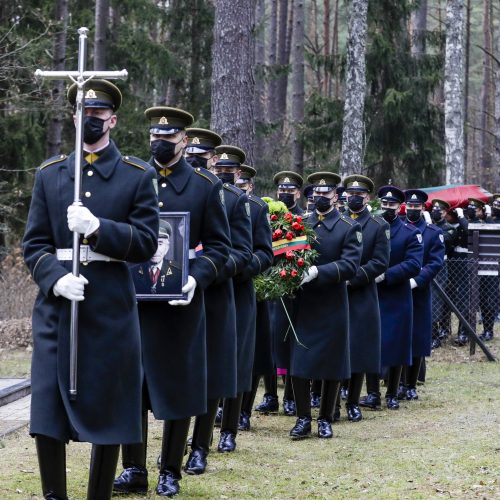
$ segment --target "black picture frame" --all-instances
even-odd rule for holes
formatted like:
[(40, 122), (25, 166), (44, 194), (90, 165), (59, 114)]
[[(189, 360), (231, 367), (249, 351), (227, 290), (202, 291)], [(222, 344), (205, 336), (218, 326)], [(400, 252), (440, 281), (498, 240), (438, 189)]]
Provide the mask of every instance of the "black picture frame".
[(147, 262), (139, 264), (130, 264), (129, 269), (131, 273), (136, 291), (136, 297), (138, 301), (164, 301), (186, 299), (188, 294), (182, 294), (182, 287), (186, 284), (189, 273), (189, 242), (190, 212), (160, 212), (160, 229), (158, 249), (154, 256)]

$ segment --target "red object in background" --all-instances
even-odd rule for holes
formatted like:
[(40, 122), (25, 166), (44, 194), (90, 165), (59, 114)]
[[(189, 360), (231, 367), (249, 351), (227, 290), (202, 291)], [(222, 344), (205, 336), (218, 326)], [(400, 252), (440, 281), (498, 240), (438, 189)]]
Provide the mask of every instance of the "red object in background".
[(444, 186), (426, 188), (419, 188), (423, 191), (427, 193), (429, 197), (426, 203), (427, 210), (431, 205), (431, 201), (434, 199), (439, 199), (449, 203), (451, 209), (459, 207), (465, 208), (468, 203), (468, 198), (475, 198), (488, 203), (493, 195), (479, 185), (446, 185)]

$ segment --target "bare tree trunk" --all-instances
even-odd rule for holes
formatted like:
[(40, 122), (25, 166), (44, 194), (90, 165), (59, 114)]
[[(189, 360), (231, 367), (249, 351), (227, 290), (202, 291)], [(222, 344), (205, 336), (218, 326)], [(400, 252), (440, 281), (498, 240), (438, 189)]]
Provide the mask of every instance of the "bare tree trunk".
[(479, 169), (480, 184), (488, 185), (490, 180), (491, 166), (491, 145), (490, 134), (491, 98), (491, 80), (492, 76), (491, 59), (492, 49), (491, 16), (491, 0), (484, 0), (483, 5), (483, 41), (484, 45), (483, 66), (483, 74), (481, 90), (481, 111), (479, 141), (480, 162)]
[(463, 94), (464, 64), (465, 59), (464, 48), (464, 0), (447, 0), (446, 29), (445, 82), (444, 86), (445, 98), (445, 139), (446, 161), (446, 184), (456, 183), (462, 184), (464, 180), (464, 124), (463, 120), (464, 112)]
[(304, 88), (304, 25), (305, 17), (303, 0), (295, 0), (294, 5), (294, 25), (292, 45), (293, 61), (293, 79), (292, 83), (293, 89), (291, 117), (292, 121), (292, 166), (293, 170), (301, 174), (303, 173), (303, 158), (304, 154), (299, 129), (303, 122), (304, 118), (305, 93)]
[(323, 52), (325, 61), (324, 64), (324, 69), (323, 94), (325, 97), (328, 96), (328, 88), (331, 77), (329, 70), (329, 66), (328, 62), (330, 54), (330, 0), (324, 0), (323, 5), (324, 3), (323, 34), (324, 43)]
[(277, 79), (274, 73), (276, 69), (277, 59), (277, 49), (278, 27), (278, 0), (272, 0), (271, 7), (271, 12), (269, 36), (269, 45), (268, 64), (272, 71), (271, 77), (269, 81), (268, 90), (269, 99), (268, 102), (268, 114), (269, 120), (272, 124), (276, 123), (278, 119), (277, 104), (277, 94), (278, 84)]
[[(61, 150), (64, 115), (63, 110), (66, 104), (64, 90), (64, 82), (61, 80), (57, 80), (53, 83), (52, 92), (52, 97), (51, 114), (47, 132), (47, 144), (46, 148), (48, 157), (60, 154)], [(57, 71), (65, 70), (67, 37), (68, 17), (68, 0), (58, 0), (55, 7), (55, 17), (58, 23), (58, 30), (54, 38), (53, 59), (53, 69)]]
[(109, 0), (96, 0), (95, 15), (95, 27), (94, 50), (94, 70), (106, 70), (106, 58), (107, 42), (106, 38), (109, 18)]
[[(256, 32), (255, 81), (255, 119), (257, 127), (265, 125), (265, 86), (263, 73), (265, 62), (265, 0), (257, 0), (256, 7)], [(264, 157), (265, 149), (265, 139), (262, 132), (256, 136), (256, 149), (255, 154), (258, 167), (260, 166), (259, 161)]]
[(349, 20), (349, 27), (347, 45), (346, 93), (344, 108), (341, 163), (341, 175), (344, 176), (362, 172), (363, 167), (364, 127), (363, 117), (366, 88), (366, 64), (365, 59), (367, 31), (367, 20), (368, 0), (353, 0), (350, 7)]
[[(496, 55), (495, 90), (495, 137), (494, 160), (494, 165), (499, 166), (500, 164), (500, 25), (499, 23), (497, 34)], [(500, 170), (497, 168), (492, 181), (492, 186), (495, 192), (500, 192)]]
[(277, 94), (276, 111), (277, 117), (280, 123), (280, 131), (282, 134), (283, 128), (283, 124), (286, 114), (287, 93), (288, 79), (288, 73), (285, 69), (289, 62), (287, 51), (287, 32), (288, 10), (288, 0), (279, 0), (278, 29), (277, 54), (277, 61), (280, 67), (280, 75), (277, 81)]
[(412, 39), (411, 52), (417, 58), (422, 56), (425, 52), (425, 39), (427, 28), (427, 0), (420, 0), (418, 7), (412, 14)]
[(468, 180), (468, 171), (470, 167), (468, 159), (469, 155), (469, 100), (470, 102), (469, 94), (470, 72), (469, 70), (470, 66), (470, 53), (471, 31), (471, 0), (467, 0), (466, 9), (465, 59), (465, 69), (464, 71), (465, 75), (464, 98), (464, 156), (465, 180)]
[(255, 39), (253, 34), (255, 25), (255, 3), (245, 0), (216, 0), (215, 7), (214, 39), (212, 54), (212, 88), (211, 111), (211, 128), (222, 136), (225, 143), (240, 147), (247, 153), (247, 162), (253, 165), (254, 161), (255, 128), (254, 113), (254, 94), (255, 86), (253, 74), (255, 62)]
[[(339, 56), (338, 32), (339, 4), (339, 0), (335, 0), (334, 20), (333, 29), (332, 52), (334, 62), (335, 66), (335, 99), (339, 99), (340, 85)], [(330, 98), (332, 94), (332, 87), (330, 79), (329, 96)]]

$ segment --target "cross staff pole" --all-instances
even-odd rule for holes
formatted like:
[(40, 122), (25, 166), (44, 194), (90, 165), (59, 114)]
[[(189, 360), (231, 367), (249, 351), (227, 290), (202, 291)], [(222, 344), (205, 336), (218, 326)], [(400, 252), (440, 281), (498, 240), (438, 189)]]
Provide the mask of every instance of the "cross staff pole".
[[(75, 104), (76, 108), (75, 169), (75, 176), (73, 206), (82, 206), (81, 197), (83, 142), (83, 125), (85, 97), (84, 92), (85, 85), (94, 78), (110, 79), (126, 79), (128, 75), (127, 70), (115, 71), (86, 71), (87, 43), (88, 28), (82, 27), (78, 29), (79, 38), (78, 71), (43, 71), (38, 68), (35, 72), (35, 77), (51, 80), (69, 80), (77, 84), (77, 91)], [(78, 301), (71, 300), (70, 346), (70, 365), (69, 396), (71, 400), (76, 400), (77, 392), (78, 333)], [(72, 257), (72, 272), (73, 276), (79, 276), (80, 264), (80, 235), (76, 230), (73, 234)]]

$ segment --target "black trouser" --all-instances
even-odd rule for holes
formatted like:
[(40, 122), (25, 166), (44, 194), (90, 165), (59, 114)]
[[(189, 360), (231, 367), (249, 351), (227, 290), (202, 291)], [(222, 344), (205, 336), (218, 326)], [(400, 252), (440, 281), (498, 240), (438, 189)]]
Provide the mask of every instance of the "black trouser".
[[(36, 435), (35, 439), (39, 464), (43, 495), (45, 496), (50, 494), (61, 499), (67, 499), (66, 478), (66, 464), (65, 443), (61, 441), (42, 435)], [(87, 493), (87, 500), (106, 500), (111, 498), (113, 485), (119, 453), (119, 445), (98, 445), (92, 444), (89, 479)]]
[(221, 432), (227, 431), (231, 432), (236, 435), (237, 433), (243, 397), (243, 393), (239, 393), (235, 398), (224, 398), (223, 412), (221, 426)]
[(186, 418), (175, 420), (168, 420), (164, 422), (161, 454), (160, 473), (168, 472), (173, 473), (179, 480), (181, 477), (181, 470), (190, 424), (190, 418)]
[(406, 367), (406, 372), (405, 383), (410, 389), (415, 389), (417, 384), (418, 376), (420, 371), (423, 358), (421, 357), (412, 357), (412, 365)]
[(489, 332), (493, 333), (495, 319), (498, 312), (499, 302), (499, 276), (480, 276), (480, 307), (484, 332)]
[(311, 381), (311, 390), (310, 388), (311, 393), (316, 394), (321, 394), (322, 386), (322, 380), (319, 380), (315, 379)]
[[(284, 395), (283, 399), (286, 400), (294, 400), (294, 391), (292, 385), (291, 377), (288, 373), (285, 377)], [(310, 395), (309, 397), (309, 402), (310, 400)], [(309, 390), (308, 393), (309, 395)]]
[[(386, 393), (386, 397), (397, 397), (398, 388), (401, 376), (402, 366), (398, 366), (394, 367), (390, 367), (388, 370), (388, 380)], [(373, 393), (380, 396), (380, 378), (379, 374), (366, 374), (367, 388), (367, 393)]]
[(364, 373), (352, 373), (349, 381), (348, 388), (348, 396), (347, 403), (350, 404), (359, 405), (359, 401), (363, 383)]
[(273, 375), (265, 375), (263, 378), (264, 382), (265, 394), (269, 394), (277, 397), (278, 393), (277, 392), (277, 376), (275, 372)]
[(242, 402), (241, 411), (246, 413), (250, 416), (251, 415), (253, 406), (255, 401), (256, 393), (257, 392), (260, 380), (260, 376), (254, 376), (252, 380), (252, 387), (250, 391), (243, 393), (243, 397)]
[[(319, 419), (325, 419), (332, 423), (333, 418), (333, 414), (339, 390), (340, 381), (327, 380), (323, 380), (322, 385), (320, 409), (319, 410)], [(296, 405), (297, 413), (297, 417), (306, 417), (311, 418), (310, 397), (310, 381), (307, 379), (296, 377), (292, 377), (292, 382)]]
[(142, 426), (143, 442), (129, 445), (122, 445), (122, 460), (123, 468), (138, 467), (146, 470), (147, 439), (148, 433), (148, 411), (143, 409), (142, 416)]
[(192, 449), (201, 448), (208, 452), (212, 441), (213, 430), (219, 402), (219, 398), (215, 399), (207, 399), (207, 413), (203, 415), (196, 417), (194, 427), (191, 447)]

